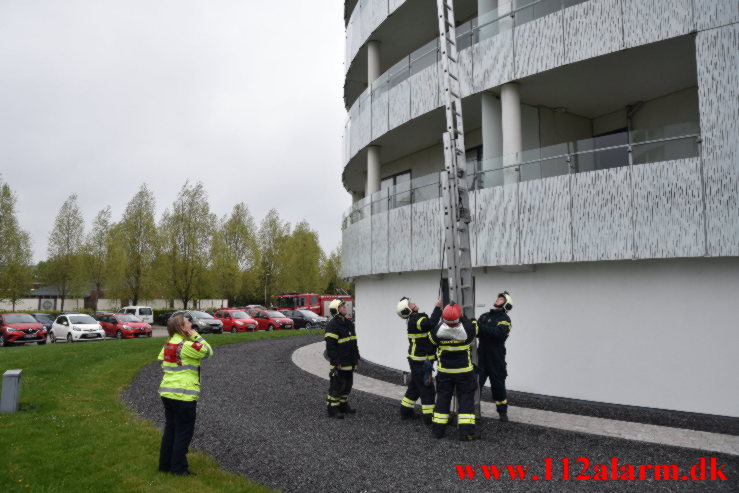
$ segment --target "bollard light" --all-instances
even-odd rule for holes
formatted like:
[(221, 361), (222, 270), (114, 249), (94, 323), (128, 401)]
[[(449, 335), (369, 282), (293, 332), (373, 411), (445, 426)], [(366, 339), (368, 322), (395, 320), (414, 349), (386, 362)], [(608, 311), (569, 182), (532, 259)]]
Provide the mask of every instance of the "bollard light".
[(2, 391), (0, 395), (0, 413), (14, 413), (18, 411), (19, 405), (21, 386), (21, 381), (22, 369), (14, 369), (12, 370), (8, 370), (3, 374), (2, 385)]

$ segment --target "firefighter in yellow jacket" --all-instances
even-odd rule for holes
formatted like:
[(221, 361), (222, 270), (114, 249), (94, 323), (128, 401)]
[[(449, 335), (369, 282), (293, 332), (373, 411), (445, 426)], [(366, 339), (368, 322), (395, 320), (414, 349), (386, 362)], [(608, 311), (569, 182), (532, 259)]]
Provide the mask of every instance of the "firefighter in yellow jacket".
[(186, 454), (194, 432), (197, 402), (200, 392), (200, 363), (203, 358), (211, 357), (213, 353), (211, 346), (193, 329), (191, 323), (184, 316), (179, 315), (169, 318), (167, 325), (169, 337), (158, 357), (162, 364), (163, 376), (159, 391), (165, 409), (165, 426), (160, 451), (159, 470), (177, 475), (192, 475), (188, 468)]

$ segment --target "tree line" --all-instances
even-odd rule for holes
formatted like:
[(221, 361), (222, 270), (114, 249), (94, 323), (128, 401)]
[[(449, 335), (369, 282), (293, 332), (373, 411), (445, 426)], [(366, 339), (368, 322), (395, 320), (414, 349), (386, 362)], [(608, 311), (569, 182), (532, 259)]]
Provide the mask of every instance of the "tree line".
[(119, 221), (113, 221), (110, 205), (98, 212), (87, 234), (76, 194), (70, 195), (61, 206), (49, 236), (46, 260), (33, 265), (30, 235), (20, 227), (16, 215), (16, 196), (7, 184), (0, 181), (0, 300), (7, 300), (15, 307), (17, 301), (28, 296), (34, 283), (56, 287), (63, 302), (65, 297), (76, 297), (90, 290), (104, 292), (106, 298), (119, 299), (123, 303), (138, 304), (139, 300), (158, 298), (181, 301), (186, 308), (199, 299), (228, 299), (231, 306), (262, 302), (275, 294), (288, 291), (334, 293), (341, 289), (351, 292), (354, 287), (340, 278), (341, 245), (327, 254), (321, 249), (317, 234), (304, 219), (293, 226), (281, 218), (277, 210), (271, 209), (258, 225), (245, 203), (236, 203), (230, 213), (220, 218), (211, 212), (206, 191), (201, 182), (188, 182), (182, 186), (176, 199), (156, 222), (154, 194), (144, 183), (128, 203)]

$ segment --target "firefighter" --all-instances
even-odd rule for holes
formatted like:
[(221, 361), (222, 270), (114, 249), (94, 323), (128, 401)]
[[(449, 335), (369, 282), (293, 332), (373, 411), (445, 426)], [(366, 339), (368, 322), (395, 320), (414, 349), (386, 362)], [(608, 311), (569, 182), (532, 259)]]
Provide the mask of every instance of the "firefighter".
[(424, 424), (431, 425), (435, 396), (435, 390), (432, 375), (433, 362), (436, 358), (436, 349), (428, 339), (428, 334), (438, 323), (441, 316), (441, 310), (442, 302), (438, 299), (431, 317), (423, 313), (419, 313), (417, 305), (404, 296), (397, 305), (396, 312), (402, 318), (407, 320), (407, 335), (409, 342), (409, 348), (407, 357), (410, 369), (410, 379), (407, 390), (401, 402), (400, 411), (401, 420), (415, 418), (415, 408), (416, 402), (420, 396)]
[(470, 348), (477, 334), (477, 323), (466, 318), (463, 314), (460, 306), (452, 302), (444, 308), (442, 315), (442, 323), (430, 332), (429, 339), (437, 347), (438, 371), (436, 380), (437, 386), (437, 395), (433, 418), (432, 434), (437, 438), (443, 438), (448, 423), (452, 397), (456, 391), (459, 407), (457, 416), (459, 440), (468, 441), (475, 439), (475, 394), (478, 387), (473, 367)]
[(334, 299), (329, 305), (329, 310), (332, 317), (327, 326), (325, 331), (326, 349), (330, 364), (330, 382), (327, 403), (328, 417), (342, 419), (347, 414), (355, 414), (355, 409), (351, 408), (348, 402), (348, 398), (353, 384), (353, 373), (359, 363), (360, 358), (354, 324), (351, 320), (346, 317), (347, 307), (344, 301), (340, 299)]
[(157, 358), (162, 362), (163, 377), (159, 389), (165, 411), (165, 425), (160, 450), (159, 471), (180, 475), (194, 475), (189, 470), (186, 454), (194, 432), (197, 402), (200, 391), (200, 363), (202, 359), (211, 357), (213, 353), (211, 346), (196, 332), (192, 328), (191, 322), (180, 314), (169, 319), (167, 326), (169, 337)]
[(508, 422), (507, 410), (508, 405), (505, 381), (507, 375), (506, 352), (505, 343), (510, 333), (511, 327), (511, 320), (508, 313), (513, 308), (512, 296), (506, 291), (499, 293), (492, 309), (479, 317), (479, 330), (478, 367), (480, 388), (482, 388), (487, 378), (490, 377), (492, 395), (492, 399), (495, 404), (501, 422)]

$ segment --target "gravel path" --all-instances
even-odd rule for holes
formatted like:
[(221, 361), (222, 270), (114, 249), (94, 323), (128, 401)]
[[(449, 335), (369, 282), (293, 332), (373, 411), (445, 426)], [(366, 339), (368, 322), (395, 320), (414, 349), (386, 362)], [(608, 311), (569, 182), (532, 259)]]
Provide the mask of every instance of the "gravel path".
[[(560, 459), (570, 457), (573, 480), (583, 467), (574, 461), (583, 456), (595, 463), (610, 464), (611, 457), (617, 457), (621, 464), (678, 464), (682, 472), (706, 455), (698, 451), (612, 439), (518, 424), (484, 420), (482, 426), (483, 440), (466, 443), (456, 441), (455, 429), (450, 427), (447, 439), (435, 440), (421, 423), (398, 421), (398, 402), (360, 392), (352, 393), (350, 401), (359, 413), (342, 421), (328, 419), (325, 414), (326, 380), (311, 375), (292, 365), (291, 355), (295, 348), (321, 340), (314, 336), (264, 340), (215, 348), (215, 357), (203, 364), (203, 392), (198, 407), (198, 420), (193, 446), (214, 456), (224, 469), (241, 474), (267, 486), (285, 491), (458, 491), (504, 489), (511, 491), (621, 491), (637, 489), (653, 491), (735, 491), (739, 478), (739, 457), (717, 456), (729, 481), (596, 481), (513, 481), (504, 474), (498, 482), (486, 481), (479, 476), (473, 480), (459, 481), (455, 464), (531, 464), (528, 475), (544, 473), (543, 459), (553, 457), (553, 478), (561, 477)], [(138, 413), (162, 426), (163, 416), (161, 402), (156, 392), (160, 379), (158, 363), (146, 367), (123, 393), (123, 400)]]

